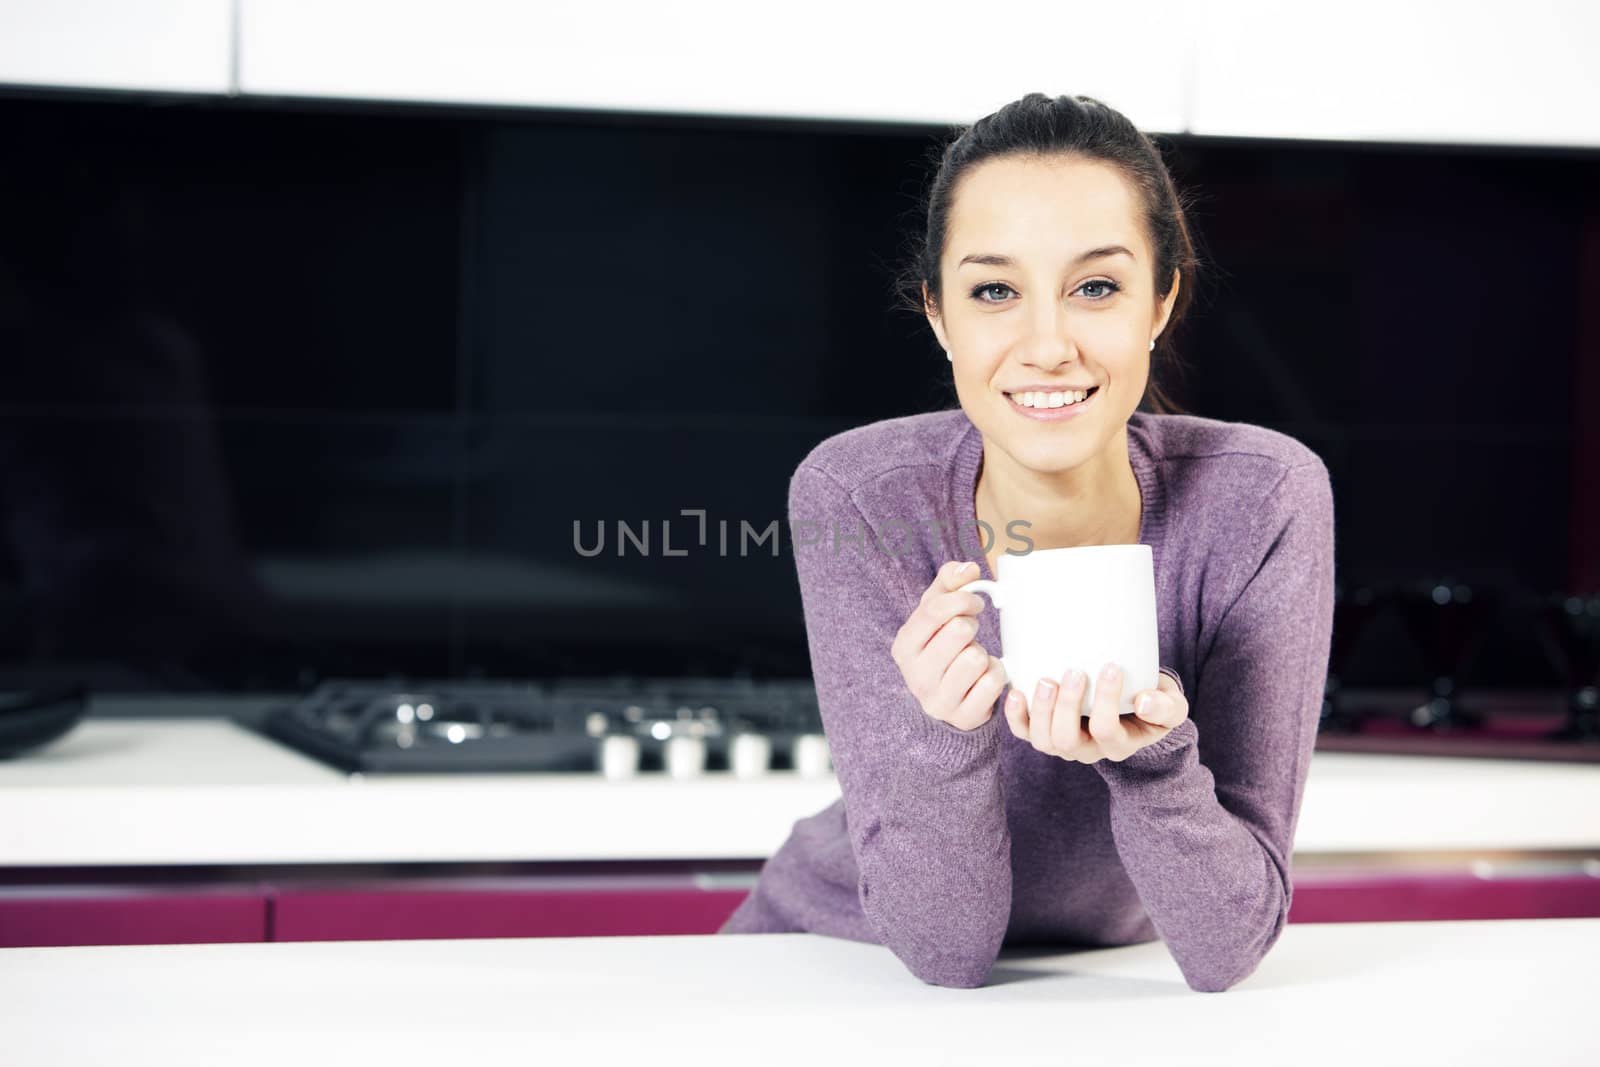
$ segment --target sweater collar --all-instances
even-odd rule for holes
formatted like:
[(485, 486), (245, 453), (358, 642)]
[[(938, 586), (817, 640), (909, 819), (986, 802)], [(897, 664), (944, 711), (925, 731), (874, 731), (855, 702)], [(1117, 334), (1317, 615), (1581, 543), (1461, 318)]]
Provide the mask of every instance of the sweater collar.
[[(1151, 546), (1153, 569), (1160, 575), (1166, 528), (1166, 488), (1159, 458), (1159, 415), (1136, 411), (1131, 414), (1127, 426), (1129, 457), (1142, 496), (1139, 543)], [(977, 562), (983, 577), (994, 579), (980, 544), (974, 498), (983, 452), (982, 435), (973, 423), (963, 415), (952, 459), (952, 489), (951, 514), (955, 516), (957, 529), (950, 536), (947, 558)]]

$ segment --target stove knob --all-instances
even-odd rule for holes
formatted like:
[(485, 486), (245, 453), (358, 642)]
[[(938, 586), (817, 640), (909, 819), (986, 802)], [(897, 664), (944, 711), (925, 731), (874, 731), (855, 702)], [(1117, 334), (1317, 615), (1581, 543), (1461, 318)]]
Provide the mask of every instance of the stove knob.
[(704, 770), (706, 758), (706, 747), (703, 738), (682, 734), (676, 734), (668, 739), (665, 756), (666, 768), (670, 777), (677, 779), (686, 779), (699, 776)]
[(794, 754), (794, 767), (803, 777), (821, 777), (830, 773), (832, 767), (830, 752), (824, 734), (802, 734), (795, 739)]
[(609, 734), (602, 739), (600, 751), (601, 772), (606, 779), (615, 780), (631, 778), (637, 774), (640, 758), (640, 745), (638, 739), (632, 736), (620, 734)]
[(758, 777), (766, 773), (770, 768), (771, 741), (766, 735), (745, 732), (737, 735), (732, 739), (730, 754), (730, 768), (736, 777), (746, 779)]

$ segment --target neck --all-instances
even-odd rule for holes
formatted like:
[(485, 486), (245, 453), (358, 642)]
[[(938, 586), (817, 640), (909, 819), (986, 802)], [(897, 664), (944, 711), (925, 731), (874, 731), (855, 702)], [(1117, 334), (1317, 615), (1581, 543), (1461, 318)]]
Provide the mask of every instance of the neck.
[(1028, 524), (1017, 529), (1040, 549), (1137, 542), (1143, 501), (1128, 453), (1126, 427), (1117, 434), (1106, 451), (1089, 462), (1063, 472), (1042, 473), (1022, 467), (986, 440), (974, 504), (980, 516), (993, 524), (998, 543), (1007, 543), (1007, 523), (1024, 519)]

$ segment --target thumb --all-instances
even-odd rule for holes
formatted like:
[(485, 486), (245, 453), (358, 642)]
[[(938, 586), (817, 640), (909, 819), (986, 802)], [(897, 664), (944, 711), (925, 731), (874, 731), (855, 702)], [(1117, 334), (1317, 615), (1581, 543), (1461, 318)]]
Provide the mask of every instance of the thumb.
[(969, 581), (978, 576), (979, 572), (976, 564), (970, 561), (949, 561), (941, 570), (938, 577), (944, 589), (950, 591), (955, 591), (961, 588)]
[(1134, 710), (1135, 717), (1154, 726), (1166, 728), (1174, 726), (1181, 718), (1181, 713), (1168, 694), (1157, 692), (1144, 692), (1135, 697)]

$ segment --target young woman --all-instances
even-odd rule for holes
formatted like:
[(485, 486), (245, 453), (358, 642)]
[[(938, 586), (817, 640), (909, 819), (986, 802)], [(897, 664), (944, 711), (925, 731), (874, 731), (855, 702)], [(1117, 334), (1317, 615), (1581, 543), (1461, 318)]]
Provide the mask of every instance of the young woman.
[[(924, 246), (913, 271), (919, 305), (948, 357), (960, 408), (865, 425), (823, 441), (801, 463), (790, 484), (790, 522), (825, 534), (794, 541), (818, 700), (843, 798), (797, 825), (721, 933), (808, 931), (886, 945), (923, 981), (948, 986), (981, 986), (1003, 944), (1121, 945), (1163, 939), (1193, 990), (1222, 991), (1252, 973), (1284, 928), (1291, 897), (1291, 849), (1323, 696), (1333, 616), (1334, 514), (1328, 471), (1313, 450), (1275, 430), (1175, 413), (1151, 377), (1152, 352), (1181, 317), (1194, 284), (1195, 256), (1177, 191), (1154, 144), (1122, 115), (1091, 98), (1032, 94), (973, 124), (949, 145), (929, 192)], [(1120, 717), (1121, 679), (1104, 675), (1092, 707), (1083, 702), (1084, 678), (1068, 676), (1028, 694), (1005, 690), (996, 610), (964, 587), (1017, 545), (972, 535), (1023, 519), (1033, 549), (1136, 542), (1152, 546), (1162, 669), (1158, 688), (1135, 694), (1137, 713)]]

